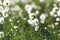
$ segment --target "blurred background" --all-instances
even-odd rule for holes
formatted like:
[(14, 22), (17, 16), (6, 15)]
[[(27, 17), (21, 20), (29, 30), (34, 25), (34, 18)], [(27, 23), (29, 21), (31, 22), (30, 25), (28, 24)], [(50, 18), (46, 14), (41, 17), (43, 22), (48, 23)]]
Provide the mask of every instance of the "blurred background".
[(60, 0), (0, 0), (0, 40), (60, 40)]

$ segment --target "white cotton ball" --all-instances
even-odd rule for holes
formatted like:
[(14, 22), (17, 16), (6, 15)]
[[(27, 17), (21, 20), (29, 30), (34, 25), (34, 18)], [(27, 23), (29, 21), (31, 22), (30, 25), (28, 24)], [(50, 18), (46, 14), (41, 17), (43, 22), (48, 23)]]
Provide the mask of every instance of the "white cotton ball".
[(58, 7), (55, 7), (51, 10), (54, 12), (56, 12), (58, 9)]
[(40, 20), (44, 21), (46, 19), (47, 15), (43, 13), (43, 14), (40, 15)]
[(37, 16), (39, 13), (39, 11), (37, 9), (35, 13)]
[(60, 18), (60, 10), (58, 10), (57, 14)]
[(58, 25), (60, 23), (56, 22), (55, 21), (55, 25)]
[(0, 17), (0, 24), (3, 24), (4, 22), (4, 17)]
[(35, 26), (35, 31), (38, 31), (39, 27), (40, 26)]
[(10, 6), (11, 5), (11, 1), (9, 0), (4, 0), (3, 2), (3, 6)]
[(39, 20), (38, 19), (34, 19), (35, 23), (35, 25), (39, 25)]
[(52, 10), (50, 13), (51, 17), (52, 16), (55, 14)]
[(40, 2), (44, 2), (46, 0), (39, 0)]
[(46, 29), (47, 29), (47, 27), (43, 28)]
[(4, 18), (8, 17), (8, 13), (5, 9), (2, 13), (2, 15)]
[(56, 18), (56, 21), (60, 21), (60, 18)]
[(13, 31), (13, 29), (10, 29), (10, 31)]
[(28, 11), (32, 11), (32, 6), (28, 4), (25, 5), (25, 10)]
[(4, 32), (2, 31), (0, 31), (0, 38), (3, 38), (4, 36)]
[(57, 2), (60, 2), (60, 0), (57, 0)]
[(54, 7), (58, 6), (56, 5), (58, 4), (53, 4)]
[(34, 13), (30, 13), (29, 16), (30, 19), (34, 19), (35, 18), (35, 14)]
[(34, 20), (30, 20), (29, 18), (28, 23), (31, 24), (33, 27), (35, 25), (35, 21)]
[(28, 14), (31, 14), (31, 11), (27, 11)]
[(0, 6), (0, 12), (2, 12), (4, 10), (2, 6)]
[(55, 17), (57, 17), (57, 14), (52, 15)]
[(14, 28), (15, 29), (19, 27), (15, 25)]
[(46, 40), (48, 39), (43, 39)]
[(10, 17), (9, 21), (12, 22), (12, 19)]
[(0, 0), (0, 6), (2, 6), (2, 2)]

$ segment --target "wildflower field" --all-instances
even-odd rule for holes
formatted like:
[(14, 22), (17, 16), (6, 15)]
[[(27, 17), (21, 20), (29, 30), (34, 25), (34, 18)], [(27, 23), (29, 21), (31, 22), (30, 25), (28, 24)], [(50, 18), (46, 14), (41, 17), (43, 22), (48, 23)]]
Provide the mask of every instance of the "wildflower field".
[(0, 0), (0, 40), (60, 40), (60, 0)]

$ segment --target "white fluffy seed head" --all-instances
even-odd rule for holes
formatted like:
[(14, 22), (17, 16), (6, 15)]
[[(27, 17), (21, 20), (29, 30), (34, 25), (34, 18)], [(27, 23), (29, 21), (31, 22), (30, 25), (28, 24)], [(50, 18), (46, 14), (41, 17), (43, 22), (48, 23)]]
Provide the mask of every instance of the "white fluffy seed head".
[(26, 4), (25, 6), (25, 10), (28, 11), (32, 11), (32, 6), (30, 4)]
[(0, 6), (2, 6), (2, 2), (0, 0)]
[(0, 38), (3, 38), (4, 36), (4, 32), (2, 30), (0, 33)]
[(60, 23), (56, 22), (55, 21), (55, 25), (58, 25)]
[(19, 27), (15, 25), (14, 28), (15, 29)]
[(39, 22), (38, 19), (32, 19), (34, 20), (29, 19), (28, 22), (30, 24), (33, 26), (39, 26)]
[(2, 13), (2, 15), (5, 19), (6, 18), (8, 17), (8, 11), (4, 10)]
[(45, 0), (38, 0), (41, 2), (45, 2)]
[(55, 7), (51, 10), (54, 12), (56, 12), (58, 9), (58, 7)]
[(60, 21), (60, 18), (56, 18), (56, 21)]
[(57, 14), (60, 18), (60, 10), (58, 10)]
[(37, 9), (35, 13), (37, 16), (39, 13), (39, 11)]
[(28, 23), (31, 24), (33, 27), (35, 25), (35, 21), (30, 19), (29, 18)]
[(12, 22), (12, 19), (10, 17), (9, 21)]
[(35, 18), (35, 14), (34, 13), (30, 13), (29, 16), (30, 19), (34, 19)]
[(1, 7), (0, 5), (0, 12), (2, 12), (4, 10), (2, 5)]
[(35, 26), (35, 31), (38, 31), (39, 27), (40, 26)]
[(47, 29), (47, 27), (43, 28), (46, 29)]
[(57, 0), (57, 2), (60, 2), (60, 0)]
[(58, 6), (56, 5), (58, 4), (53, 4), (54, 7)]
[(10, 6), (11, 5), (11, 1), (9, 0), (4, 0), (3, 2), (3, 6)]
[(53, 16), (54, 14), (53, 10), (52, 12), (51, 10), (50, 15)]
[(35, 25), (39, 25), (39, 20), (38, 19), (34, 19), (35, 23)]
[(46, 19), (47, 15), (43, 13), (43, 14), (40, 15), (40, 20), (44, 21)]
[(52, 15), (55, 17), (57, 17), (57, 14)]
[(0, 24), (3, 24), (4, 22), (4, 17), (0, 17)]

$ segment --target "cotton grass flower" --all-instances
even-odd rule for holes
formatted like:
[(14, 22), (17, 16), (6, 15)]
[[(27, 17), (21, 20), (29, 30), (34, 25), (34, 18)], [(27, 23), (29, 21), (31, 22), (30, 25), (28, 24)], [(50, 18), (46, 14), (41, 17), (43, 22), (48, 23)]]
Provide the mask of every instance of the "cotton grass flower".
[(8, 17), (8, 13), (5, 9), (2, 14), (2, 15), (4, 18)]
[(40, 15), (40, 20), (44, 20), (43, 21), (46, 19), (47, 15), (43, 13), (43, 14)]
[(35, 21), (30, 19), (29, 18), (28, 23), (33, 26), (35, 25)]
[(46, 19), (47, 15), (43, 13), (43, 14), (40, 15), (40, 22), (43, 23), (44, 23), (45, 19)]
[(55, 14), (54, 13), (53, 17), (57, 17), (59, 15)]
[(57, 14), (60, 18), (60, 8), (57, 13)]
[(9, 0), (4, 0), (3, 2), (3, 6), (10, 6), (11, 5), (11, 1)]
[(43, 28), (46, 29), (47, 29), (47, 27)]
[(2, 4), (1, 0), (0, 1), (0, 6), (2, 6)]
[(25, 6), (25, 10), (28, 11), (28, 10), (31, 11), (32, 10), (32, 6), (30, 4), (26, 4)]
[(60, 0), (57, 0), (57, 2), (60, 2)]
[(10, 17), (9, 21), (12, 22), (13, 21)]
[(56, 21), (60, 21), (60, 18), (56, 18)]
[(39, 11), (37, 9), (35, 13), (37, 16), (39, 13)]
[(39, 20), (38, 19), (34, 19), (35, 23), (35, 31), (38, 31), (39, 27)]
[(35, 26), (35, 31), (38, 31), (39, 27), (40, 26)]
[(34, 27), (35, 31), (38, 31), (39, 27), (39, 22), (37, 18), (35, 18), (35, 14), (34, 13), (30, 13), (32, 14), (29, 14), (29, 18), (30, 18), (28, 21), (29, 24), (33, 26), (35, 26), (35, 29)]
[(34, 30), (35, 28), (35, 31), (38, 31), (39, 27), (39, 23), (38, 19), (30, 20), (32, 19), (28, 20), (28, 23), (33, 26), (35, 26)]
[(52, 16), (56, 13), (52, 11), (50, 13), (51, 17)]
[(3, 38), (4, 36), (4, 32), (2, 31), (0, 31), (0, 38)]
[(56, 12), (58, 9), (58, 7), (55, 7), (51, 10), (54, 12)]
[(56, 22), (55, 21), (55, 25), (58, 25), (60, 23)]
[(3, 24), (4, 22), (4, 17), (0, 17), (0, 24)]
[(41, 2), (45, 2), (45, 0), (38, 0)]
[(32, 9), (32, 6), (30, 4), (26, 4), (25, 6), (25, 10), (28, 12), (29, 10), (31, 13)]
[(30, 13), (29, 16), (30, 19), (34, 19), (35, 18), (35, 14), (34, 13)]
[(14, 28), (15, 29), (19, 27), (15, 25)]
[(0, 11), (1, 13), (4, 9), (3, 6), (0, 6)]

